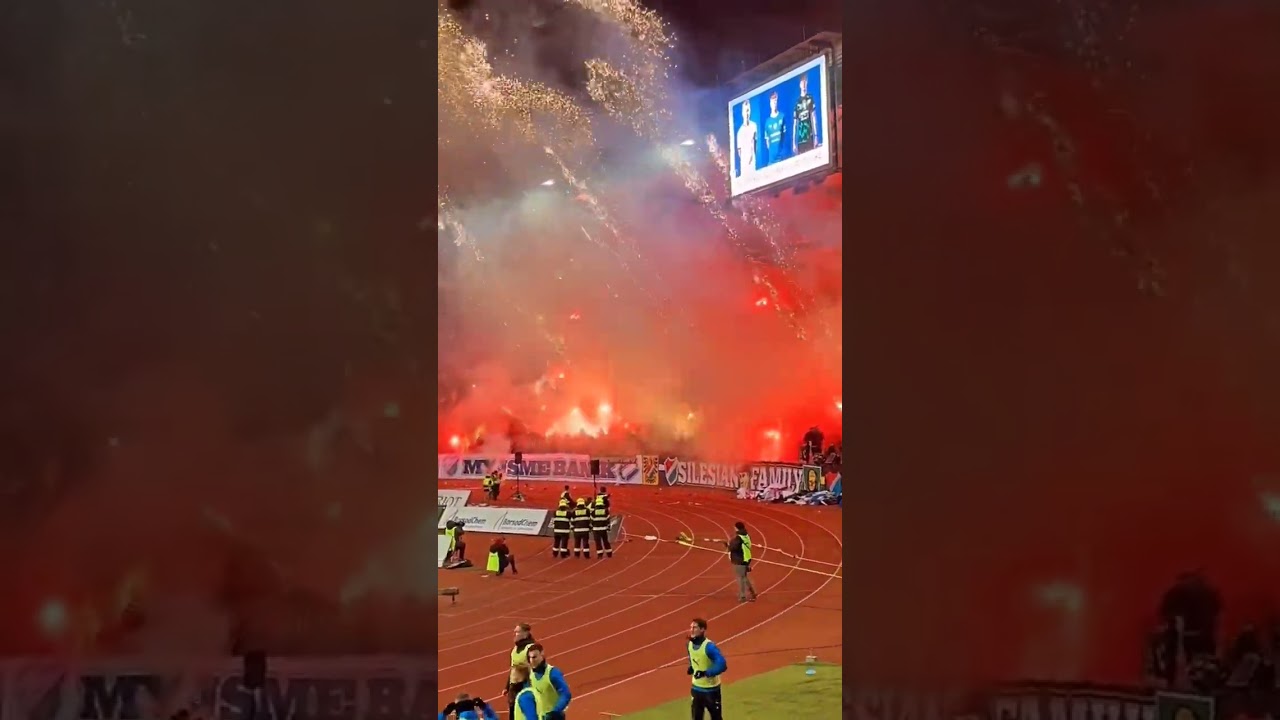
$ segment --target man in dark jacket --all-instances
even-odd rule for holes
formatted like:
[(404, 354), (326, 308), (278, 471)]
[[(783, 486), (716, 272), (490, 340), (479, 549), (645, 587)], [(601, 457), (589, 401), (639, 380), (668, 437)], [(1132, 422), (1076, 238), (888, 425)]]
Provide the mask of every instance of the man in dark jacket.
[(735, 535), (726, 544), (728, 548), (730, 561), (738, 582), (738, 602), (754, 601), (757, 599), (757, 594), (749, 578), (750, 566), (752, 559), (752, 542), (743, 522), (739, 521), (735, 524)]
[(574, 544), (573, 551), (573, 556), (591, 558), (591, 549), (590, 545), (591, 533), (591, 512), (587, 506), (585, 498), (579, 498), (571, 516), (571, 527)]

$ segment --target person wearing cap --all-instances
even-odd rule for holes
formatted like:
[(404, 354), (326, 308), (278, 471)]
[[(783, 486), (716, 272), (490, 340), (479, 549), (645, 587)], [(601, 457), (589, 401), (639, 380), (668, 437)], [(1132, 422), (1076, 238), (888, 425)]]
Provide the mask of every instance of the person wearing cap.
[(570, 550), (571, 520), (571, 511), (569, 501), (561, 498), (552, 519), (553, 539), (552, 557), (569, 557)]
[(726, 543), (729, 553), (729, 557), (738, 585), (738, 602), (754, 601), (757, 599), (757, 594), (749, 578), (752, 558), (752, 542), (745, 525), (741, 520), (735, 523), (735, 535)]
[(608, 537), (610, 522), (610, 514), (606, 499), (598, 495), (595, 500), (591, 515), (591, 525), (592, 535), (594, 539), (596, 555), (599, 558), (612, 557), (612, 548)]
[(572, 514), (571, 523), (574, 542), (573, 557), (591, 557), (590, 541), (591, 531), (591, 514), (585, 498), (579, 498)]

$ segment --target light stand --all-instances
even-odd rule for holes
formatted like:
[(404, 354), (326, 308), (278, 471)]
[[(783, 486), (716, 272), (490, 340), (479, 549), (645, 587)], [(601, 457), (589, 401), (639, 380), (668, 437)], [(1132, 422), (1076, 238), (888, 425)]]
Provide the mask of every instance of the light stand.
[(594, 501), (599, 495), (597, 480), (600, 469), (600, 463), (599, 459), (592, 459), (590, 462), (590, 470), (592, 474), (593, 492), (592, 503), (594, 508)]
[(520, 480), (523, 456), (522, 452), (515, 452), (514, 456), (516, 484), (516, 489), (512, 497), (513, 501), (526, 502), (521, 490)]

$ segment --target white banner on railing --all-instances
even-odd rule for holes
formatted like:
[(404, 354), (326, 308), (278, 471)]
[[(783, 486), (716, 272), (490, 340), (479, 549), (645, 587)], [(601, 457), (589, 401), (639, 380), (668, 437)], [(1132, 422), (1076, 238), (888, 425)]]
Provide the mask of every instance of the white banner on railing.
[[(522, 454), (522, 463), (516, 463), (513, 454), (493, 455), (478, 455), (438, 454), (438, 470), (440, 479), (480, 479), (493, 470), (499, 470), (507, 481), (517, 478), (523, 481), (577, 482), (593, 482), (590, 465), (591, 457), (584, 454)], [(640, 484), (639, 459), (635, 457), (602, 459), (599, 475), (594, 479), (598, 482), (608, 484)]]
[(243, 687), (240, 659), (157, 663), (154, 659), (126, 658), (74, 664), (54, 659), (20, 659), (2, 663), (4, 679), (0, 717), (4, 720), (165, 720), (182, 709), (203, 720), (300, 720), (330, 715), (336, 720), (397, 720), (423, 716), (436, 705), (435, 666), (428, 657), (340, 657), (320, 659), (272, 659), (260, 706), (255, 713), (252, 693)]
[(547, 522), (549, 513), (545, 510), (518, 508), (507, 508), (480, 506), (473, 507), (460, 507), (453, 515), (442, 518), (439, 523), (439, 528), (444, 528), (448, 520), (463, 523), (464, 531), (482, 533), (520, 535), (539, 535)]
[(464, 490), (448, 490), (438, 489), (437, 493), (438, 499), (438, 506), (445, 511), (446, 515), (467, 504), (469, 500), (470, 491)]

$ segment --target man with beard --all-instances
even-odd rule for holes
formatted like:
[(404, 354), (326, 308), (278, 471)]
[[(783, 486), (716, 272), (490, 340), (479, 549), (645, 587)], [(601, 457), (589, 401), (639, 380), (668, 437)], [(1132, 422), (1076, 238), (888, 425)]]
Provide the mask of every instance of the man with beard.
[(528, 683), (534, 692), (538, 714), (542, 720), (565, 720), (565, 712), (572, 698), (571, 691), (560, 670), (546, 662), (543, 646), (534, 642), (527, 650), (531, 669)]

